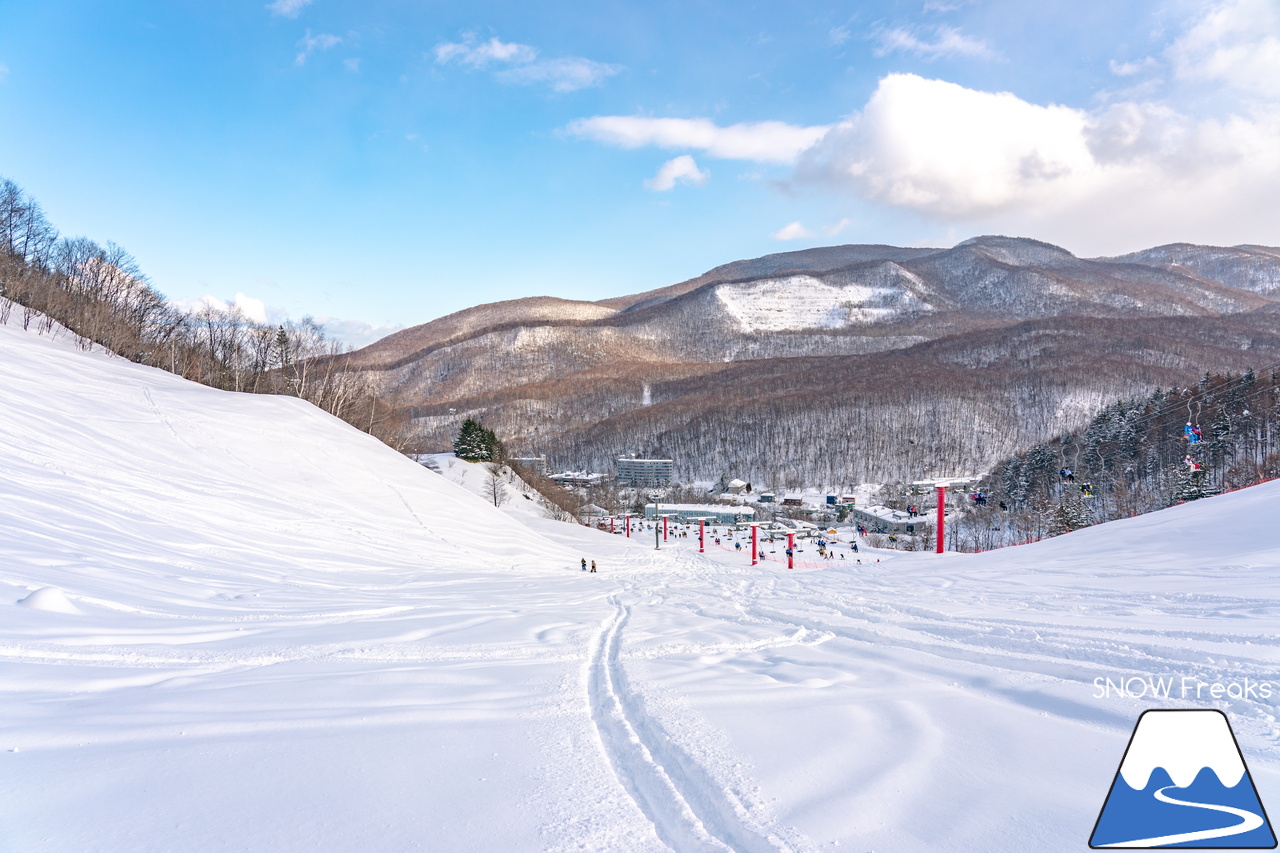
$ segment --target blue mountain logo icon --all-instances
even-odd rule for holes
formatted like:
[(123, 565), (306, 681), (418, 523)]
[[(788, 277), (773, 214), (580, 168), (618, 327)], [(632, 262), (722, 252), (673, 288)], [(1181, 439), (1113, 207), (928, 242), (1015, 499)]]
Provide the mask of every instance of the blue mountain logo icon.
[(1277, 842), (1225, 713), (1215, 710), (1149, 710), (1141, 714), (1092, 833), (1089, 847), (1144, 849), (1175, 847), (1183, 848), (1275, 849)]

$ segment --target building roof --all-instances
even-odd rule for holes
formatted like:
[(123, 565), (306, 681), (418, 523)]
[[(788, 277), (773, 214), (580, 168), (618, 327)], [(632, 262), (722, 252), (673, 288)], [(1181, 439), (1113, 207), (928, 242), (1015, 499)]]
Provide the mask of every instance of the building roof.
[(872, 507), (862, 508), (856, 508), (854, 512), (875, 516), (886, 521), (897, 523), (919, 518), (925, 520), (923, 515), (918, 514), (912, 518), (905, 510), (895, 510), (883, 505), (877, 505)]
[[(663, 503), (658, 504), (657, 515), (665, 512), (678, 513), (700, 513), (709, 515), (717, 514), (754, 515), (754, 508), (739, 505), (707, 504), (682, 504)], [(648, 503), (645, 508), (655, 507), (654, 503)]]

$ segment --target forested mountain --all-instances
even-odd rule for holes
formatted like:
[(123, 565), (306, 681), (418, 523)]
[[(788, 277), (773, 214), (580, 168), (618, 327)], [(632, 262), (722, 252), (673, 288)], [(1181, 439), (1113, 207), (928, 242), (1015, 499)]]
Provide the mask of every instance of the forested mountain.
[(1202, 377), (1107, 404), (1084, 426), (1013, 455), (994, 466), (979, 487), (983, 503), (967, 501), (970, 511), (950, 532), (953, 548), (981, 550), (1062, 533), (1095, 523), (1141, 514), (1280, 477), (1280, 364), (1272, 364), (1265, 373), (1251, 370), (1226, 375), (1205, 373)]
[(673, 456), (680, 480), (712, 479), (727, 471), (776, 488), (804, 483), (829, 485), (982, 471), (1000, 458), (1085, 422), (1100, 405), (1205, 370), (1240, 371), (1280, 360), (1280, 250), (1249, 245), (1226, 249), (1176, 244), (1116, 258), (1083, 259), (1051, 244), (1021, 238), (979, 237), (947, 249), (841, 245), (730, 263), (681, 284), (593, 303), (536, 298), (479, 306), (391, 336), (349, 356), (352, 364), (382, 376), (413, 414), (422, 450), (444, 449), (461, 420), (473, 416), (497, 431), (514, 453), (548, 454), (556, 465), (611, 470), (614, 457), (630, 452)]

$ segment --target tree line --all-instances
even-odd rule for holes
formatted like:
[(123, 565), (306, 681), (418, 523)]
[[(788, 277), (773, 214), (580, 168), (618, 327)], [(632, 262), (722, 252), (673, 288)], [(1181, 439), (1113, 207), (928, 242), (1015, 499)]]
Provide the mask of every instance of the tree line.
[(231, 391), (299, 396), (401, 450), (408, 440), (407, 419), (388, 401), (375, 376), (348, 368), (337, 358), (344, 348), (326, 336), (323, 328), (309, 317), (276, 325), (251, 321), (237, 305), (204, 305), (190, 312), (168, 301), (147, 279), (130, 253), (110, 241), (105, 246), (85, 237), (64, 237), (47, 219), (39, 203), (11, 180), (0, 178), (0, 324), (15, 319), (25, 328), (48, 334), (60, 326), (69, 331), (82, 349), (98, 346), (134, 362), (160, 368), (201, 384)]

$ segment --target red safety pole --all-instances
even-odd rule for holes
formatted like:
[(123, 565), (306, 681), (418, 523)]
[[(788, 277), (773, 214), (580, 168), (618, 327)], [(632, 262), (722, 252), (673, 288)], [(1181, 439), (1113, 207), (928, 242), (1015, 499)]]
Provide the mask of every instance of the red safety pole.
[(788, 543), (787, 547), (788, 551), (788, 569), (794, 569), (794, 550), (795, 546), (794, 533), (788, 533)]
[(615, 533), (615, 517), (610, 516), (610, 532), (611, 534)]
[(666, 542), (668, 537), (668, 518), (665, 514), (662, 518), (663, 532), (663, 541)]
[(946, 496), (946, 486), (940, 484), (937, 488), (937, 521), (936, 525), (937, 529), (936, 553), (940, 554), (944, 552), (945, 494)]
[(699, 553), (705, 553), (705, 519), (699, 518)]
[(753, 566), (757, 565), (758, 557), (757, 539), (758, 527), (755, 525), (751, 525), (751, 537), (752, 559), (751, 565)]
[(624, 517), (624, 522), (625, 532), (626, 538), (630, 538), (630, 522), (631, 516), (629, 514)]

